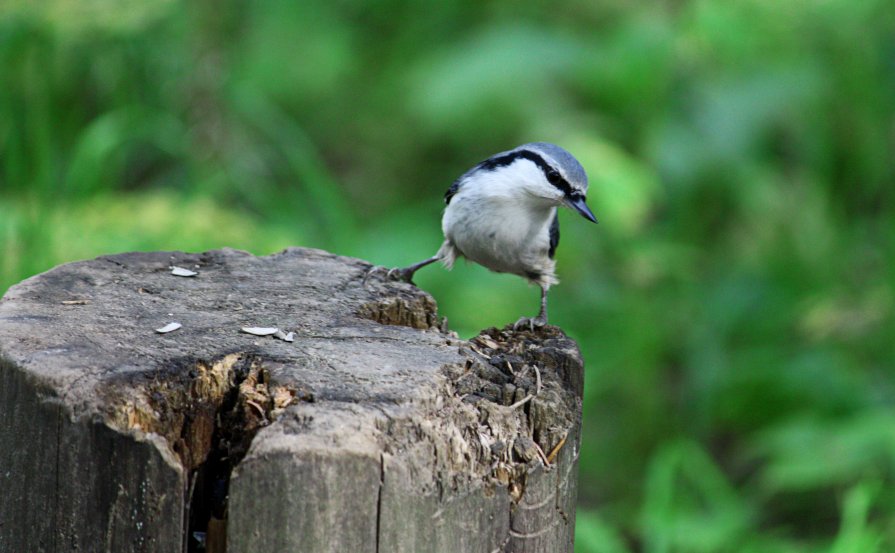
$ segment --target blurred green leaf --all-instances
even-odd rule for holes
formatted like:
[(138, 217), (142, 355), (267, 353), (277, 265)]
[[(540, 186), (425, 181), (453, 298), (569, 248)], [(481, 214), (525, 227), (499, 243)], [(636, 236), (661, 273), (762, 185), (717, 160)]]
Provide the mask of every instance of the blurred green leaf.
[(829, 553), (874, 553), (881, 550), (882, 539), (878, 532), (868, 526), (868, 521), (871, 507), (879, 487), (879, 482), (863, 482), (849, 490), (844, 500), (842, 526)]
[(665, 446), (655, 454), (650, 463), (642, 512), (645, 551), (649, 553), (665, 553), (675, 551), (709, 552), (733, 550), (750, 526), (752, 515), (716, 465), (699, 446), (691, 442), (679, 441)]
[(124, 33), (137, 31), (153, 23), (170, 12), (177, 3), (173, 0), (162, 0), (151, 2), (145, 2), (138, 0), (47, 0), (36, 3), (23, 0), (6, 0), (0, 7), (0, 17), (25, 16), (39, 20), (49, 24), (63, 37), (87, 39), (95, 31)]
[(555, 83), (564, 79), (583, 52), (572, 36), (554, 34), (544, 29), (525, 25), (507, 25), (490, 28), (423, 59), (411, 74), (410, 104), (428, 125), (442, 127), (465, 122), (469, 129), (489, 124), (488, 119), (477, 121), (478, 116), (487, 116), (488, 110), (499, 110), (510, 116), (519, 116), (528, 110), (550, 110), (549, 98), (556, 93)]
[(133, 150), (137, 147), (151, 147), (167, 156), (176, 159), (182, 158), (186, 153), (186, 130), (179, 121), (165, 113), (146, 113), (139, 110), (123, 109), (100, 115), (82, 131), (73, 152), (65, 182), (65, 193), (82, 196), (87, 196), (119, 187), (123, 179), (124, 168), (133, 162)]
[(642, 229), (648, 217), (656, 208), (662, 193), (657, 176), (640, 162), (610, 143), (593, 136), (570, 136), (565, 142), (569, 150), (576, 153), (579, 160), (589, 173), (590, 179), (588, 201), (598, 218), (605, 226), (600, 228), (602, 232), (633, 234)]
[(630, 551), (625, 545), (621, 537), (611, 526), (601, 519), (596, 512), (583, 512), (578, 515), (576, 519), (575, 544), (576, 550), (582, 553), (626, 553)]
[(835, 484), (852, 482), (866, 476), (886, 474), (889, 467), (895, 466), (895, 414), (887, 409), (878, 409), (840, 420), (827, 421), (811, 418), (800, 418), (788, 421), (768, 430), (756, 439), (755, 446), (757, 453), (767, 458), (766, 466), (762, 473), (762, 483), (768, 492), (781, 492), (830, 486)]

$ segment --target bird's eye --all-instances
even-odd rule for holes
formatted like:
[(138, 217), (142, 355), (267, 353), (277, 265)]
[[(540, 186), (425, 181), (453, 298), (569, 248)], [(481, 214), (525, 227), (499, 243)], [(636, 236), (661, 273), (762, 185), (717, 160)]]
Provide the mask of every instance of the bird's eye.
[(558, 185), (562, 179), (560, 175), (556, 170), (551, 169), (546, 172), (546, 177), (548, 181), (553, 185)]

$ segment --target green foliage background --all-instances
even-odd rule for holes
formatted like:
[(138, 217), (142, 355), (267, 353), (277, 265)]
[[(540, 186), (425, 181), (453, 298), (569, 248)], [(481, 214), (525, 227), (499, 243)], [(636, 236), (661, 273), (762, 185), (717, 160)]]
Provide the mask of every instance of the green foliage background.
[[(265, 255), (291, 244), (317, 247), (387, 265), (403, 265), (432, 254), (440, 243), (441, 195), (455, 177), (483, 157), (530, 140), (558, 142), (577, 155), (591, 176), (590, 204), (602, 223), (597, 227), (565, 211), (557, 266), (563, 283), (551, 292), (551, 319), (579, 340), (588, 363), (577, 550), (584, 552), (852, 552), (895, 551), (895, 205), (895, 5), (885, 0), (509, 1), (268, 1), (6, 0), (0, 8), (0, 289), (63, 262), (126, 250), (240, 248)], [(537, 311), (537, 292), (518, 279), (461, 263), (452, 273), (430, 268), (417, 277), (463, 337)]]

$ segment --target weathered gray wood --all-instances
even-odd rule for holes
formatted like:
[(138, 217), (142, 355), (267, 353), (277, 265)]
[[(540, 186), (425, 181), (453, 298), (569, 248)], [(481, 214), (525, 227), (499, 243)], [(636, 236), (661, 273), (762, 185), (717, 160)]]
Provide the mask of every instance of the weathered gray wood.
[[(433, 299), (415, 287), (367, 275), (369, 264), (315, 250), (292, 249), (263, 258), (232, 250), (192, 254), (169, 252), (125, 254), (65, 265), (14, 286), (0, 302), (0, 551), (190, 551), (193, 532), (207, 532), (208, 550), (236, 552), (271, 551), (431, 552), (572, 551), (583, 368), (576, 345), (553, 326), (534, 333), (492, 329), (467, 342), (441, 331)], [(272, 326), (296, 333), (294, 343), (239, 332), (246, 326)], [(195, 278), (170, 275), (171, 264), (199, 271)], [(184, 326), (164, 336), (153, 331), (173, 320)]]
[(157, 437), (121, 434), (93, 417), (70, 418), (63, 407), (64, 397), (39, 385), (19, 369), (0, 357), (0, 552), (111, 551), (178, 551), (182, 545), (183, 473), (167, 453), (168, 449)]

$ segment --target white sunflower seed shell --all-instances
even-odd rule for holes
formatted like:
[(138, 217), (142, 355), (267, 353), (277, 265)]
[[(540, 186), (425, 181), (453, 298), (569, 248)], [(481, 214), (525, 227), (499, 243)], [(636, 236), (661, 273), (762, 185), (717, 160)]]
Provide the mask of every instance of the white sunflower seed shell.
[(168, 333), (179, 329), (183, 326), (179, 323), (175, 322), (171, 322), (163, 327), (155, 329), (155, 332), (162, 334)]
[(293, 332), (284, 333), (282, 330), (278, 330), (273, 336), (277, 338), (287, 342), (293, 342), (295, 333)]
[(267, 336), (276, 334), (279, 330), (278, 328), (266, 327), (242, 327), (241, 330), (242, 332), (258, 336)]
[(176, 266), (172, 266), (171, 274), (176, 276), (187, 277), (192, 277), (198, 275), (198, 272)]

